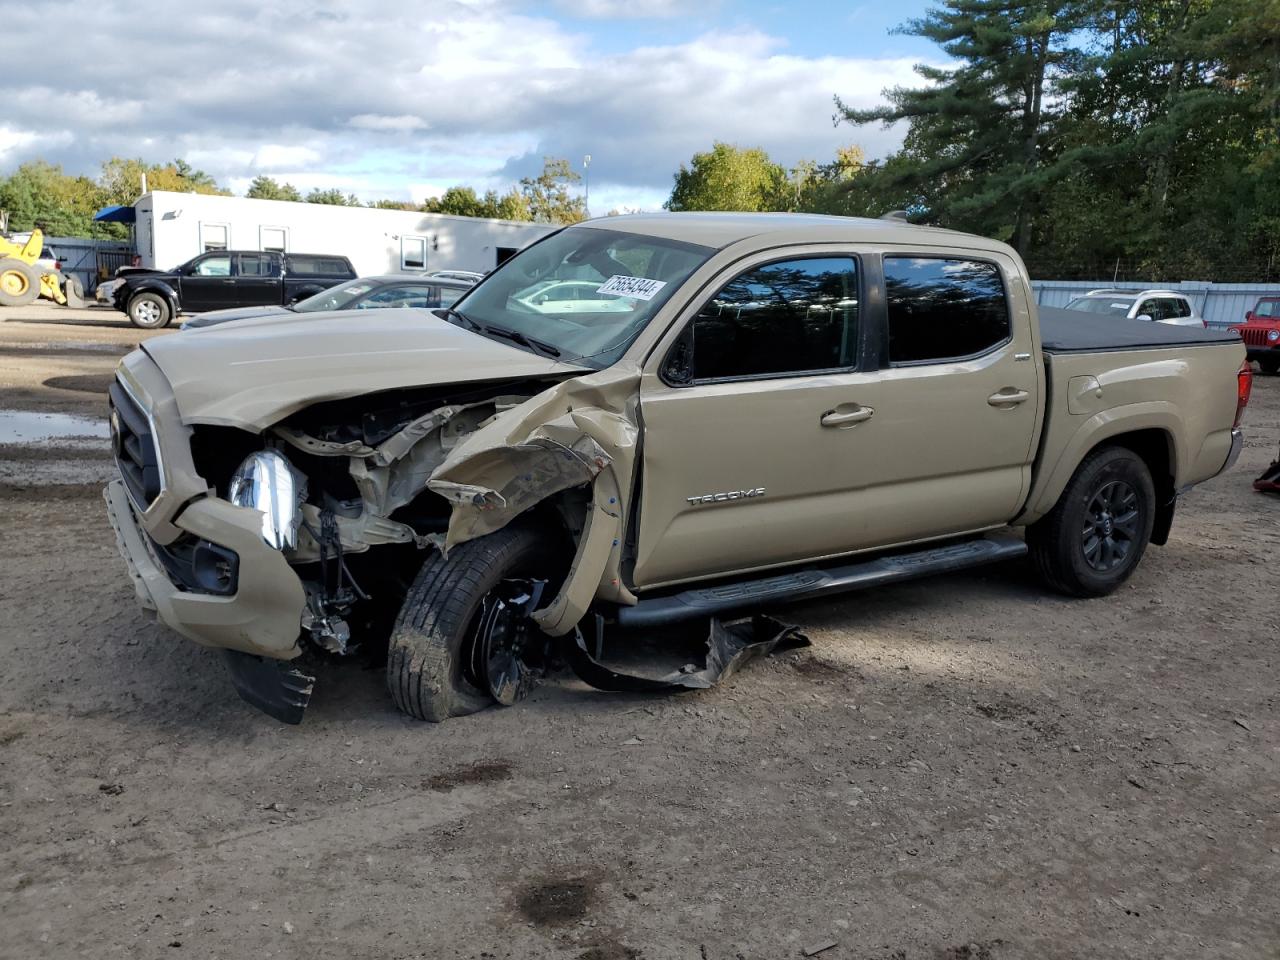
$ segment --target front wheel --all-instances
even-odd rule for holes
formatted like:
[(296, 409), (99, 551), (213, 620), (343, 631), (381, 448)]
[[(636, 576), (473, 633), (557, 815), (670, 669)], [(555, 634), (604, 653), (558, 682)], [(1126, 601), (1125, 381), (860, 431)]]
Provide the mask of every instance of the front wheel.
[(171, 311), (168, 302), (160, 295), (153, 293), (141, 293), (136, 295), (128, 302), (128, 315), (132, 323), (139, 328), (148, 329), (158, 329), (167, 325), (171, 318)]
[(1105, 447), (1093, 452), (1081, 463), (1052, 511), (1028, 529), (1027, 536), (1031, 557), (1041, 578), (1053, 589), (1072, 596), (1097, 597), (1111, 593), (1129, 577), (1141, 559), (1152, 533), (1156, 508), (1154, 486), (1147, 464), (1133, 451), (1120, 447)]
[(391, 635), (386, 670), (387, 687), (398, 708), (417, 719), (439, 722), (447, 718), (474, 713), (496, 702), (476, 666), (478, 636), (491, 625), (496, 605), (502, 605), (512, 582), (556, 579), (565, 566), (557, 541), (548, 531), (526, 526), (513, 526), (452, 548), (447, 559), (434, 549), (419, 572), (402, 606)]
[(1280, 372), (1280, 357), (1264, 357), (1258, 361), (1262, 372), (1269, 375), (1274, 375)]

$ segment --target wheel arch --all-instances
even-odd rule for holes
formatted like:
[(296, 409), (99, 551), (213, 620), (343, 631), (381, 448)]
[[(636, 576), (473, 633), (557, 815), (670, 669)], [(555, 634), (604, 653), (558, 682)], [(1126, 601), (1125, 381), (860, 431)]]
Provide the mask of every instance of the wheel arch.
[(128, 295), (125, 301), (125, 312), (135, 297), (145, 293), (150, 293), (162, 296), (168, 304), (173, 318), (177, 318), (180, 312), (179, 300), (176, 291), (163, 281), (150, 280), (135, 285), (131, 284), (128, 290)]
[(1158, 401), (1104, 411), (1082, 423), (1062, 445), (1062, 450), (1055, 462), (1042, 464), (1039, 476), (1035, 479), (1023, 513), (1013, 522), (1017, 525), (1031, 524), (1051, 511), (1080, 465), (1091, 453), (1105, 446), (1120, 446), (1131, 450), (1141, 458), (1151, 472), (1157, 499), (1156, 524), (1152, 539), (1157, 545), (1166, 542), (1172, 518), (1179, 469), (1185, 462), (1185, 454), (1178, 446), (1178, 438), (1186, 428), (1182, 419), (1169, 403)]

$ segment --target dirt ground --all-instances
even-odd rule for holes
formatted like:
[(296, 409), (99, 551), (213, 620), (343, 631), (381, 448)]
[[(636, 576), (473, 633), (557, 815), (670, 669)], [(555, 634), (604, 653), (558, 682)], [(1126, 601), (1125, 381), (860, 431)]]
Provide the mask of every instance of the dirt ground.
[[(572, 958), (576, 960), (768, 960), (834, 943), (822, 960), (1008, 960), (1012, 958), (1280, 958), (1280, 653), (1277, 648), (1280, 501), (1249, 489), (1280, 443), (1280, 378), (1258, 378), (1240, 465), (1185, 497), (1169, 546), (1152, 549), (1128, 587), (1109, 599), (1073, 602), (1043, 593), (1020, 563), (786, 609), (814, 643), (754, 664), (716, 690), (671, 696), (605, 695), (563, 676), (542, 685), (528, 702), (435, 726), (412, 722), (392, 709), (379, 670), (353, 663), (323, 667), (305, 723), (282, 727), (238, 700), (218, 657), (160, 628), (137, 608), (98, 493), (111, 468), (101, 439), (0, 447), (0, 654), (0, 957)], [(112, 364), (139, 337), (119, 313), (11, 312), (0, 326), (0, 408), (102, 415)]]

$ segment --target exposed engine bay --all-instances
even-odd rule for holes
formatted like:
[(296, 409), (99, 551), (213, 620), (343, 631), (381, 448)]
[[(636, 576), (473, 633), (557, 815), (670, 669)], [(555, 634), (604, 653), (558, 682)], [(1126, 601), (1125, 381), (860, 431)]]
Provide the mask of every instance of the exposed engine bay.
[[(239, 505), (253, 506), (264, 513), (264, 539), (281, 550), (302, 577), (308, 598), (302, 626), (319, 649), (346, 655), (368, 632), (384, 629), (395, 609), (425, 550), (444, 549), (454, 500), (471, 496), (450, 487), (438, 492), (427, 486), (433, 472), (467, 439), (497, 416), (519, 406), (554, 384), (543, 381), (512, 381), (471, 386), (396, 391), (320, 403), (292, 415), (258, 436), (229, 427), (195, 426), (191, 446), (197, 468), (221, 496)], [(583, 490), (546, 506), (572, 536), (580, 531), (588, 494)]]

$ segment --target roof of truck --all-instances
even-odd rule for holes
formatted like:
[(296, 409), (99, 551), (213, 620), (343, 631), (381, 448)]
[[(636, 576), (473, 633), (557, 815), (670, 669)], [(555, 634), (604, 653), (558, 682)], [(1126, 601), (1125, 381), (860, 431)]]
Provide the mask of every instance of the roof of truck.
[(682, 241), (720, 249), (739, 241), (767, 234), (789, 242), (856, 242), (958, 246), (987, 251), (1013, 252), (1007, 245), (987, 238), (940, 228), (913, 225), (900, 219), (875, 219), (792, 213), (665, 212), (633, 214), (598, 218), (579, 225), (588, 228), (609, 229)]

